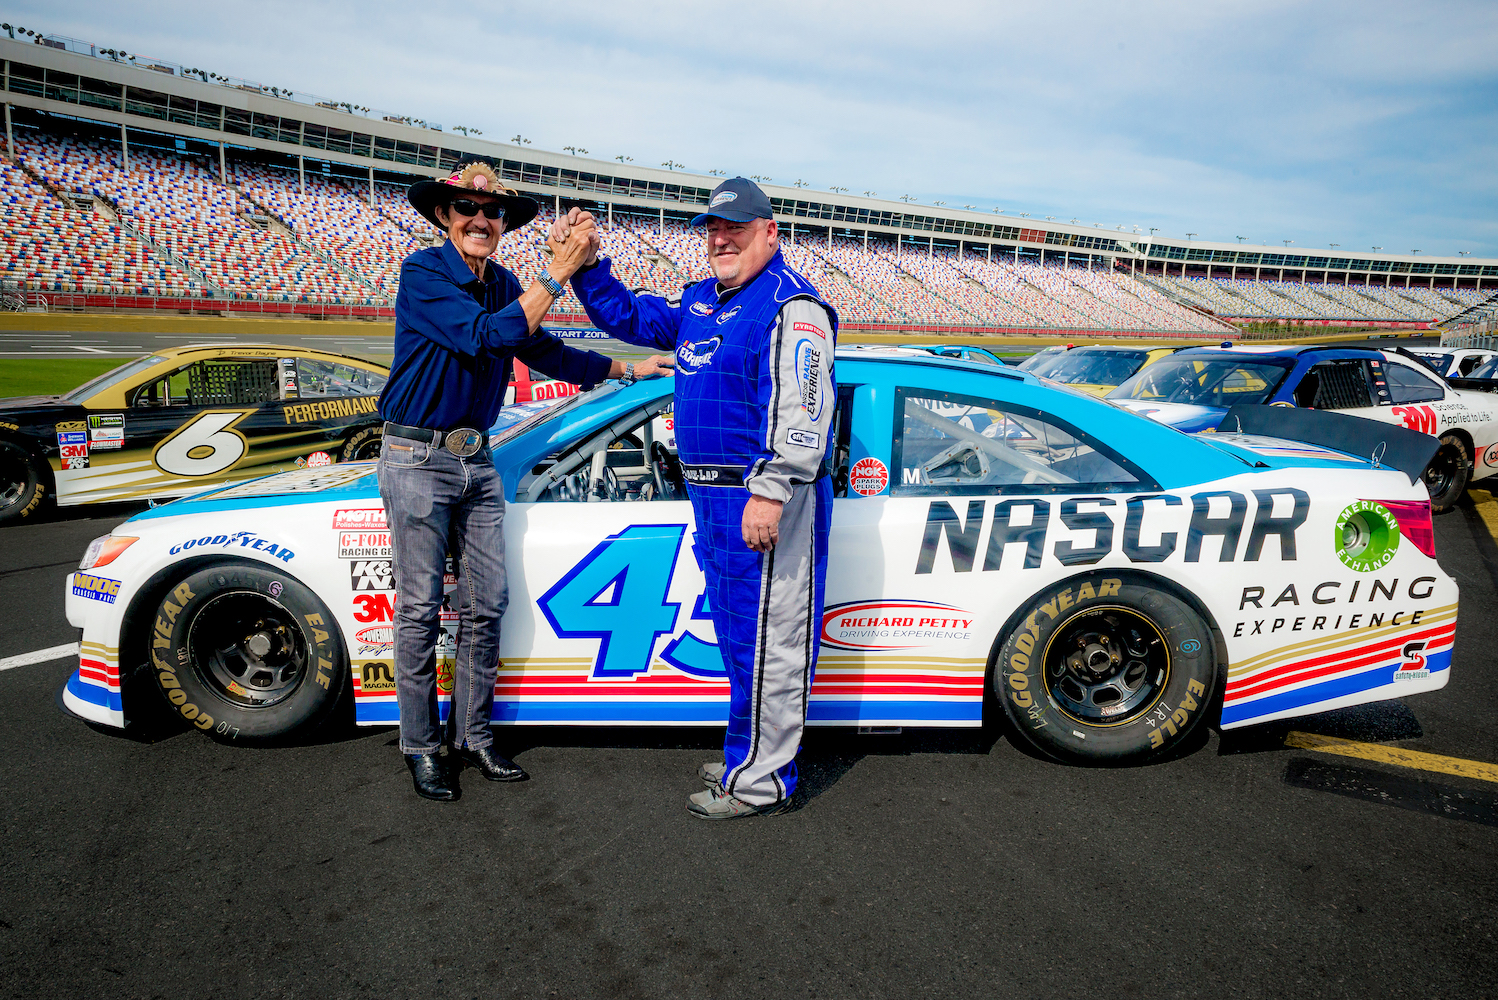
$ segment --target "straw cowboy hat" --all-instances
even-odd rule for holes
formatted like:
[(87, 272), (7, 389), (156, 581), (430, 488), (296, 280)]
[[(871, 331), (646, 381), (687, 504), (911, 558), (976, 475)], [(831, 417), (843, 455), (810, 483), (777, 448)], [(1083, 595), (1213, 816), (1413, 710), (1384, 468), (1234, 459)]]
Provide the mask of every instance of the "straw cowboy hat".
[(513, 231), (527, 224), (536, 216), (538, 209), (536, 202), (505, 187), (491, 167), (485, 163), (476, 161), (463, 165), (458, 172), (443, 180), (424, 180), (416, 182), (408, 189), (408, 199), (413, 208), (440, 230), (446, 231), (446, 227), (437, 218), (435, 209), (469, 193), (487, 194), (495, 197), (504, 208), (504, 228), (506, 232)]

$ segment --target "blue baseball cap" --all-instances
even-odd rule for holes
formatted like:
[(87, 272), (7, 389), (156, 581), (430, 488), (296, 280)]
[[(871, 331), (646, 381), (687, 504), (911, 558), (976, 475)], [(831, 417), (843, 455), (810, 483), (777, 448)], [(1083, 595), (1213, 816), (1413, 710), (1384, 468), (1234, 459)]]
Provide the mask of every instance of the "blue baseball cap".
[(773, 218), (770, 200), (756, 183), (744, 177), (736, 177), (724, 181), (714, 189), (709, 200), (708, 210), (692, 219), (692, 226), (702, 226), (711, 218), (716, 217), (735, 222), (747, 222), (757, 218), (768, 219)]

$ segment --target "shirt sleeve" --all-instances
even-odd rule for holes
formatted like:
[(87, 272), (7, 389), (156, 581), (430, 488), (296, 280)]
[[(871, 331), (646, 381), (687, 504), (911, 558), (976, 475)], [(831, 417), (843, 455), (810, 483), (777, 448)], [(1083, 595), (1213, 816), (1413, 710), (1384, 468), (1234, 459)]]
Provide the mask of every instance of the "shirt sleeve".
[(468, 292), (449, 277), (413, 255), (403, 263), (397, 301), (398, 319), (417, 334), (463, 356), (476, 357), (482, 353), (499, 354), (511, 353), (539, 342), (540, 334), (532, 334), (522, 308), (517, 300), (495, 313), (489, 313)]
[(760, 359), (759, 396), (761, 416), (760, 439), (765, 450), (750, 464), (744, 485), (753, 494), (782, 502), (791, 499), (793, 485), (814, 482), (831, 445), (830, 435), (837, 394), (833, 370), (834, 337), (828, 311), (810, 299), (794, 299), (783, 307)]
[(587, 389), (606, 381), (613, 363), (610, 358), (597, 352), (581, 350), (568, 345), (550, 333), (541, 330), (534, 344), (517, 349), (515, 355), (530, 368), (563, 381), (577, 384)]
[(571, 285), (589, 317), (600, 329), (625, 342), (670, 353), (676, 349), (681, 319), (680, 295), (669, 299), (656, 295), (631, 293), (611, 272), (611, 261), (603, 257), (598, 265), (576, 272), (571, 279)]

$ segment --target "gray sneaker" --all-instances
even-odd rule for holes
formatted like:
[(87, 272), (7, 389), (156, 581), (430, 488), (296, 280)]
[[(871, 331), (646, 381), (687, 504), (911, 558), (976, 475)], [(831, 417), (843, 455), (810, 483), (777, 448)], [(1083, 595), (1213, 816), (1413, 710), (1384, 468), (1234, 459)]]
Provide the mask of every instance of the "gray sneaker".
[(710, 761), (702, 764), (699, 768), (699, 776), (705, 787), (710, 789), (721, 784), (726, 771), (726, 762), (714, 762)]
[(695, 818), (709, 820), (726, 820), (761, 815), (772, 815), (785, 809), (788, 803), (784, 801), (761, 806), (746, 803), (727, 793), (718, 784), (708, 789), (688, 796), (687, 811)]

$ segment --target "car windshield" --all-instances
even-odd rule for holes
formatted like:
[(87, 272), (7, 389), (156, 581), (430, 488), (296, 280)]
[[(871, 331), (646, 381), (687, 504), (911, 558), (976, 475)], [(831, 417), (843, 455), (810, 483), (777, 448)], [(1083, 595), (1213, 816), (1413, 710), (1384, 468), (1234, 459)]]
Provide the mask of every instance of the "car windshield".
[(1439, 352), (1416, 352), (1414, 354), (1439, 374), (1446, 375), (1453, 359), (1453, 355)]
[(546, 421), (551, 420), (579, 406), (584, 402), (592, 403), (619, 389), (619, 383), (610, 382), (587, 392), (580, 393), (557, 400), (549, 400), (503, 407), (489, 434), (490, 448), (496, 448)]
[(1175, 358), (1158, 362), (1142, 369), (1109, 394), (1112, 399), (1131, 399), (1225, 407), (1241, 403), (1252, 404), (1265, 402), (1283, 380), (1288, 370), (1288, 363), (1240, 358)]
[(82, 403), (98, 393), (166, 360), (161, 356), (149, 355), (135, 360), (100, 376), (71, 391), (63, 397), (64, 401), (75, 404)]
[(1498, 378), (1498, 356), (1495, 356), (1474, 369), (1467, 377), (1472, 378), (1491, 379)]
[(1064, 349), (1060, 347), (1048, 347), (1025, 359), (1016, 366), (1021, 369), (1030, 371), (1038, 375), (1043, 375), (1045, 370), (1064, 353)]
[(1066, 352), (1044, 366), (1037, 374), (1049, 380), (1066, 384), (1079, 384), (1116, 386), (1138, 370), (1147, 358), (1147, 351), (1089, 351), (1084, 349)]

